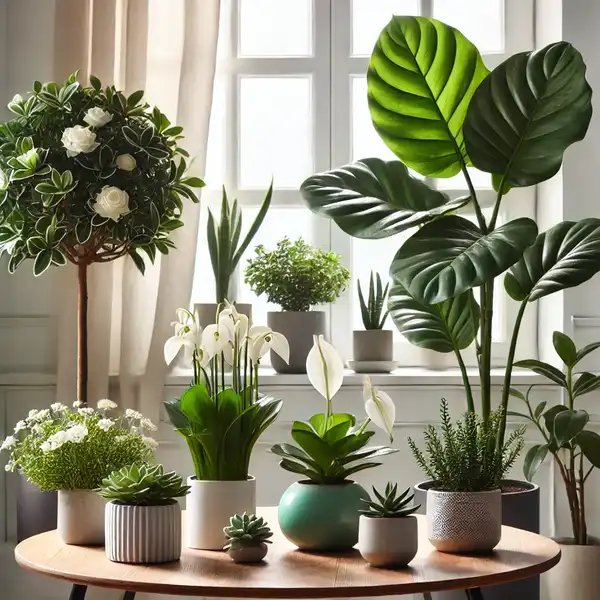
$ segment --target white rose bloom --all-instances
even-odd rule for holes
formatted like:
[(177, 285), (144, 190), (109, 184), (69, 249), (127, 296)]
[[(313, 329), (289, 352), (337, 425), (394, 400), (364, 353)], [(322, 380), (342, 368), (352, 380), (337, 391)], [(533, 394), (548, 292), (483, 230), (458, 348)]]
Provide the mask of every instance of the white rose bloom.
[(97, 406), (98, 410), (111, 410), (117, 408), (117, 404), (109, 399), (103, 399), (98, 401)]
[(98, 427), (104, 431), (108, 431), (108, 430), (115, 425), (114, 421), (107, 419), (103, 418), (105, 419), (100, 419), (98, 422)]
[(136, 168), (137, 164), (136, 159), (132, 155), (125, 153), (127, 154), (121, 154), (116, 157), (116, 165), (119, 169), (127, 171), (132, 171)]
[(88, 428), (84, 425), (79, 424), (70, 428), (66, 433), (67, 440), (74, 443), (78, 443), (82, 442), (84, 438), (88, 435)]
[(17, 422), (14, 429), (14, 432), (17, 433), (27, 428), (27, 425), (25, 421), (23, 420), (21, 420)]
[(96, 201), (92, 208), (98, 214), (102, 217), (111, 219), (116, 222), (122, 216), (130, 212), (128, 205), (129, 197), (128, 193), (115, 186), (104, 186), (101, 191), (96, 197)]
[(99, 128), (105, 125), (113, 119), (113, 115), (102, 109), (98, 107), (94, 107), (87, 110), (83, 120), (89, 125), (96, 128)]
[(67, 151), (67, 155), (70, 157), (76, 156), (81, 153), (92, 153), (100, 144), (96, 140), (96, 135), (90, 128), (79, 125), (75, 125), (74, 127), (66, 128), (62, 136), (62, 140), (63, 145)]
[(11, 449), (17, 445), (18, 441), (14, 436), (7, 436), (6, 438), (0, 447), (0, 451), (7, 450)]

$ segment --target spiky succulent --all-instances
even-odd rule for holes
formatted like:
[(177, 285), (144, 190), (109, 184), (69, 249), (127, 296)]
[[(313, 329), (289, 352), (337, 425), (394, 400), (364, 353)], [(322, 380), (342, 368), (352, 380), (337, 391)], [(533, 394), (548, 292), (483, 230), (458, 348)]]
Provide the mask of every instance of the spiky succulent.
[(411, 488), (407, 488), (402, 494), (398, 496), (397, 489), (398, 485), (388, 482), (382, 495), (374, 486), (373, 493), (377, 501), (361, 499), (361, 501), (368, 507), (358, 512), (364, 515), (371, 517), (390, 518), (396, 518), (407, 517), (415, 512), (421, 505), (414, 505), (414, 493), (411, 493)]
[(230, 518), (230, 525), (225, 527), (223, 530), (229, 543), (223, 549), (228, 550), (234, 543), (243, 546), (253, 546), (262, 543), (272, 543), (269, 539), (273, 533), (263, 518), (252, 514), (243, 513), (242, 515), (236, 514)]
[(384, 289), (379, 273), (374, 274), (372, 271), (370, 275), (368, 298), (366, 302), (361, 288), (360, 279), (357, 283), (358, 294), (363, 324), (366, 330), (375, 330), (382, 329), (389, 313), (386, 309), (384, 313), (384, 308), (389, 287), (389, 283), (387, 283)]
[(100, 489), (96, 491), (100, 496), (120, 504), (130, 505), (149, 506), (170, 504), (178, 497), (185, 496), (189, 490), (189, 486), (183, 484), (182, 478), (174, 472), (164, 472), (162, 465), (153, 465), (143, 463), (127, 466), (113, 472), (103, 480)]

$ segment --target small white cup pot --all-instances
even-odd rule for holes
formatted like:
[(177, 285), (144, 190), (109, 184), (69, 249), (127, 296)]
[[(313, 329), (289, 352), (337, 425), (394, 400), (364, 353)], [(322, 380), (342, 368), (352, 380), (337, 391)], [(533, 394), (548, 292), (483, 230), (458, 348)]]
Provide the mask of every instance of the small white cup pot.
[(415, 516), (400, 517), (392, 518), (361, 515), (359, 522), (359, 531), (358, 548), (363, 558), (373, 567), (390, 568), (399, 568), (407, 566), (417, 553), (418, 547), (418, 522)]

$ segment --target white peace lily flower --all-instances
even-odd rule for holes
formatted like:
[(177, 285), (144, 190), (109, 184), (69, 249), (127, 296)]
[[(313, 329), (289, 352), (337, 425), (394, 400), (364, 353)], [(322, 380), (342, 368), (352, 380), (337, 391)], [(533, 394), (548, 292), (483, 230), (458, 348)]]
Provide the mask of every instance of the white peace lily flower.
[(96, 201), (91, 208), (101, 217), (111, 219), (116, 222), (123, 216), (130, 213), (129, 206), (129, 194), (125, 191), (115, 186), (104, 186), (100, 192), (96, 195)]
[(363, 397), (365, 404), (365, 411), (372, 422), (387, 433), (391, 441), (393, 441), (393, 427), (395, 420), (395, 405), (389, 395), (372, 385), (370, 377), (367, 374), (364, 378), (363, 389)]
[(195, 349), (197, 352), (201, 339), (201, 331), (197, 324), (194, 316), (189, 310), (179, 308), (176, 312), (178, 320), (171, 323), (174, 328), (175, 335), (167, 339), (164, 346), (164, 356), (166, 364), (171, 364), (182, 348), (184, 348), (185, 356), (187, 361), (191, 362)]
[(102, 127), (108, 123), (113, 119), (113, 115), (106, 111), (98, 107), (92, 107), (86, 111), (85, 115), (83, 118), (84, 122), (93, 127), (98, 128)]
[(23, 420), (21, 420), (17, 422), (14, 429), (14, 432), (17, 433), (23, 430), (27, 429), (27, 423)]
[(104, 431), (108, 431), (111, 427), (113, 427), (115, 423), (110, 419), (103, 418), (98, 421), (98, 427)]
[(96, 140), (96, 135), (89, 127), (85, 127), (81, 125), (75, 125), (74, 127), (66, 128), (63, 133), (61, 140), (63, 145), (67, 151), (67, 156), (72, 157), (76, 156), (81, 153), (92, 153), (100, 144)]
[(224, 350), (232, 340), (230, 334), (229, 329), (224, 324), (220, 323), (218, 324), (210, 325), (205, 328), (202, 334), (202, 343), (201, 345), (204, 350), (211, 358)]
[(330, 401), (340, 389), (343, 382), (343, 373), (344, 369), (343, 362), (337, 351), (330, 343), (326, 342), (323, 335), (314, 336), (314, 344), (308, 355), (306, 362), (307, 375), (310, 382), (317, 392), (323, 396), (326, 400)]
[(0, 447), (0, 451), (10, 450), (11, 449), (15, 447), (18, 443), (18, 442), (17, 438), (11, 435), (8, 435)]
[(93, 408), (89, 407), (78, 408), (78, 414), (86, 416), (91, 416), (95, 414), (95, 410)]
[(258, 325), (250, 328), (249, 334), (250, 342), (250, 358), (254, 364), (256, 363), (271, 349), (287, 363), (289, 363), (290, 350), (288, 341), (283, 334), (272, 331), (269, 327)]
[(85, 425), (77, 424), (69, 429), (66, 433), (67, 441), (75, 443), (81, 443), (88, 434), (88, 429)]
[(102, 399), (97, 402), (97, 408), (100, 410), (104, 411), (116, 409), (118, 405), (116, 403), (109, 399)]
[(157, 431), (157, 426), (148, 418), (145, 417), (141, 419), (140, 424), (141, 428), (150, 431)]
[(115, 161), (118, 168), (125, 171), (132, 171), (136, 168), (137, 164), (136, 160), (131, 154), (125, 153), (127, 154), (121, 154), (117, 156)]

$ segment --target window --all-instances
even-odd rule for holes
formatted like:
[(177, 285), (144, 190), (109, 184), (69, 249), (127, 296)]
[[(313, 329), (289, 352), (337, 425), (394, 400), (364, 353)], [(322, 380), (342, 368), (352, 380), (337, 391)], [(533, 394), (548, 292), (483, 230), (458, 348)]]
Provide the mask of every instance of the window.
[[(218, 206), (221, 183), (243, 206), (245, 225), (252, 219), (273, 176), (275, 188), (271, 210), (253, 245), (261, 243), (271, 248), (285, 235), (293, 239), (301, 236), (314, 245), (339, 252), (352, 273), (352, 285), (334, 306), (328, 308), (331, 340), (341, 349), (351, 348), (352, 329), (361, 327), (356, 290), (356, 279), (366, 280), (371, 269), (386, 275), (391, 259), (402, 242), (400, 236), (378, 241), (352, 239), (330, 222), (312, 215), (303, 204), (297, 189), (306, 176), (368, 156), (394, 158), (371, 125), (366, 99), (366, 71), (373, 44), (392, 14), (431, 15), (459, 28), (478, 45), (491, 69), (511, 54), (534, 48), (534, 0), (324, 0), (223, 0), (218, 72), (210, 136), (205, 204)], [(214, 290), (203, 221), (201, 225), (193, 302), (213, 301)], [(503, 293), (497, 294), (493, 360), (501, 365), (507, 350), (507, 334), (514, 316), (513, 307)], [(531, 189), (512, 190), (509, 201), (504, 203), (502, 219), (535, 215), (535, 192)], [(397, 334), (395, 353), (402, 366), (424, 365), (427, 354), (417, 350)], [(239, 300), (254, 303), (255, 320), (264, 322), (267, 310), (273, 310), (262, 297), (257, 299), (242, 282), (243, 261), (239, 274)], [(489, 175), (473, 170), (472, 178), (486, 207), (495, 200)], [(436, 182), (450, 196), (464, 195), (466, 187), (461, 176)], [(535, 353), (535, 335), (523, 336), (531, 344), (522, 352)], [(524, 325), (534, 332), (535, 314), (531, 309)], [(475, 365), (474, 352), (466, 359)]]

